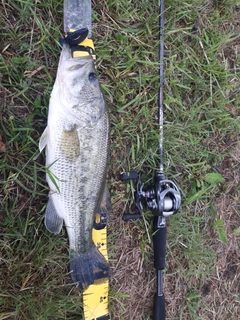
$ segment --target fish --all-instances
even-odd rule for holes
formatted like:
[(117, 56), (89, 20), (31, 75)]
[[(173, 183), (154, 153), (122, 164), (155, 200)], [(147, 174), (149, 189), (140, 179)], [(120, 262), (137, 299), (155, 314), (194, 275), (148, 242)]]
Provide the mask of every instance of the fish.
[(109, 278), (110, 274), (109, 264), (92, 241), (92, 230), (99, 215), (109, 216), (111, 209), (110, 196), (106, 181), (106, 175), (109, 152), (109, 122), (108, 109), (102, 93), (101, 87), (96, 73), (94, 61), (91, 56), (72, 58), (70, 47), (64, 43), (60, 56), (56, 78), (50, 98), (49, 105), (47, 125), (39, 141), (40, 153), (45, 147), (46, 165), (47, 170), (46, 179), (50, 190), (46, 207), (44, 222), (48, 231), (55, 234), (59, 234), (64, 224), (66, 228), (69, 240), (70, 262), (69, 267), (73, 282), (77, 283), (79, 289), (85, 289), (99, 279)]

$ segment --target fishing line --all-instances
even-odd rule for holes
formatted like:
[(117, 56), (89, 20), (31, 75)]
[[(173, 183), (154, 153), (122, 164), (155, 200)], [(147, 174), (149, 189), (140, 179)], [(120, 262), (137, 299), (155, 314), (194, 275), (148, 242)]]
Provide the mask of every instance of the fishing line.
[(164, 0), (160, 1), (159, 14), (159, 24), (160, 28), (159, 33), (159, 63), (160, 61), (159, 70), (159, 79), (160, 83), (158, 99), (158, 111), (159, 131), (159, 170), (162, 174), (164, 170), (163, 163), (163, 106), (163, 101), (164, 79), (164, 60), (163, 62), (164, 56)]

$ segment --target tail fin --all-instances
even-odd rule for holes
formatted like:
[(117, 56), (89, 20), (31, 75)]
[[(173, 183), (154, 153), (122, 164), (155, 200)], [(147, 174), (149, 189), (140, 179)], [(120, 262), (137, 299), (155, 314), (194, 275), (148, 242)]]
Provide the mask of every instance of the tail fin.
[(85, 290), (89, 285), (94, 283), (94, 281), (100, 279), (105, 278), (109, 278), (110, 274), (110, 269), (108, 263), (104, 257), (99, 251), (95, 245), (90, 249), (90, 250), (84, 253), (70, 253), (70, 269), (73, 282), (78, 283), (78, 288), (81, 290)]

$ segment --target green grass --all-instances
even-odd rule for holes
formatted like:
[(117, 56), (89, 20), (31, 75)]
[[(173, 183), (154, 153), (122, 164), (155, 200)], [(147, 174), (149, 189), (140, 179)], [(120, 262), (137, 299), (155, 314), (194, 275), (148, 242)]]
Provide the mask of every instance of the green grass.
[[(184, 3), (172, 0), (166, 1), (165, 24), (165, 61), (164, 164), (167, 177), (176, 181), (182, 192), (182, 205), (179, 213), (168, 219), (167, 264), (164, 280), (164, 290), (166, 298), (167, 319), (214, 319), (236, 319), (239, 311), (239, 290), (235, 277), (239, 271), (239, 248), (237, 241), (239, 234), (235, 231), (240, 224), (237, 202), (239, 198), (237, 174), (239, 159), (238, 145), (240, 96), (239, 83), (239, 4), (235, 1), (211, 1), (190, 0)], [(50, 235), (45, 229), (42, 221), (47, 199), (48, 188), (45, 183), (45, 170), (43, 158), (39, 157), (38, 142), (46, 124), (49, 97), (55, 79), (60, 49), (58, 42), (63, 24), (63, 1), (4, 0), (0, 5), (1, 40), (0, 51), (0, 136), (7, 149), (0, 156), (0, 319), (82, 319), (82, 297), (73, 284), (67, 270), (68, 258), (68, 244), (64, 229), (59, 236)], [(119, 175), (122, 171), (136, 170), (142, 173), (142, 181), (149, 183), (159, 164), (158, 151), (157, 96), (159, 86), (158, 77), (158, 3), (146, 1), (110, 1), (93, 2), (93, 34), (97, 55), (98, 70), (104, 93), (110, 109), (111, 127), (111, 161), (108, 174), (113, 206), (113, 214), (109, 229), (109, 253), (112, 270), (110, 301), (112, 319), (150, 319), (152, 301), (155, 285), (152, 251), (150, 242), (152, 214), (145, 210), (144, 220), (124, 224), (121, 220), (122, 213), (131, 205), (133, 188), (120, 182)]]

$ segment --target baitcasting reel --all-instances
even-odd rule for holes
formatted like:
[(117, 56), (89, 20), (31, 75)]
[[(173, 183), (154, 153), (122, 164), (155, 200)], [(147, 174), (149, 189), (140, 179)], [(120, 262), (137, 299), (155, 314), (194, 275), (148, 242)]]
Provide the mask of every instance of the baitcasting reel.
[(180, 207), (181, 201), (181, 197), (180, 192), (178, 188), (175, 183), (170, 180), (165, 179), (164, 173), (156, 173), (154, 179), (153, 184), (149, 185), (148, 187), (144, 188), (144, 184), (141, 184), (140, 179), (140, 174), (134, 171), (128, 173), (124, 173), (120, 176), (122, 181), (126, 181), (131, 180), (135, 182), (135, 191), (134, 193), (135, 203), (138, 213), (124, 213), (123, 218), (124, 221), (140, 218), (142, 215), (142, 211), (143, 207), (142, 203), (146, 204), (147, 208), (151, 210), (154, 216), (160, 216), (167, 217), (171, 215), (176, 213)]

